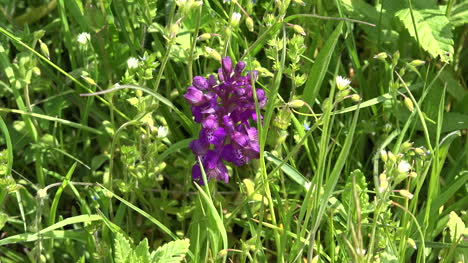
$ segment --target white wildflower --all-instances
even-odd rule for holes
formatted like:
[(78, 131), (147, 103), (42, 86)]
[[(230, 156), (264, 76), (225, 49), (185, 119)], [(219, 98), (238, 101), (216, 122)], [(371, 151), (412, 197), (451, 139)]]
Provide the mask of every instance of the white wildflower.
[(341, 76), (337, 76), (336, 79), (336, 83), (337, 87), (339, 90), (343, 90), (348, 87), (351, 82), (350, 80), (346, 78)]
[(411, 169), (411, 165), (407, 162), (403, 160), (404, 161), (401, 161), (398, 165), (398, 171), (401, 173), (406, 173)]
[(90, 34), (86, 32), (82, 32), (84, 33), (80, 33), (77, 38), (77, 42), (82, 45), (87, 45), (90, 40)]
[(168, 128), (164, 126), (159, 126), (157, 132), (157, 137), (159, 138), (163, 138), (167, 136), (169, 131), (168, 132)]
[(235, 11), (232, 15), (231, 20), (230, 22), (232, 27), (234, 27), (238, 26), (241, 18), (242, 17), (240, 13), (236, 12)]
[(127, 61), (127, 65), (129, 69), (134, 69), (138, 68), (139, 64), (139, 60), (133, 57), (130, 57)]

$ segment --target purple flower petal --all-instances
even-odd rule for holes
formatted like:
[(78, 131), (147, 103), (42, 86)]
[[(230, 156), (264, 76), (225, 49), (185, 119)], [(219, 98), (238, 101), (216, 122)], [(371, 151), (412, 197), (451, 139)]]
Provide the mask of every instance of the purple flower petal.
[(226, 136), (226, 132), (224, 128), (220, 127), (214, 132), (213, 137), (213, 139), (211, 143), (215, 145), (221, 145), (223, 143)]
[(240, 76), (246, 65), (243, 61), (239, 61), (236, 66), (234, 72), (235, 72), (235, 76), (238, 77)]
[(204, 167), (205, 167), (208, 169), (214, 169), (216, 166), (219, 160), (219, 155), (216, 151), (212, 150), (209, 150), (205, 156), (203, 162)]
[(205, 140), (214, 145), (220, 145), (223, 143), (226, 136), (226, 132), (223, 127), (218, 127), (216, 130), (212, 129), (202, 129), (199, 136)]
[(218, 119), (216, 115), (208, 115), (202, 122), (202, 127), (207, 129), (211, 129), (213, 130), (218, 128), (219, 126)]
[(223, 118), (223, 123), (228, 133), (232, 133), (234, 130), (234, 124), (232, 120), (228, 115), (224, 115)]
[(200, 76), (197, 76), (193, 78), (193, 83), (192, 83), (197, 89), (201, 90), (205, 90), (209, 88), (208, 80)]
[(223, 182), (228, 183), (229, 179), (229, 177), (227, 169), (225, 165), (222, 161), (219, 161), (214, 169), (210, 171), (210, 178), (214, 178), (220, 181), (225, 181)]
[(198, 106), (202, 104), (205, 100), (204, 96), (202, 91), (199, 90), (194, 87), (191, 86), (187, 88), (187, 92), (184, 96), (188, 103), (194, 106)]
[(237, 166), (241, 166), (245, 164), (247, 160), (246, 159), (240, 148), (237, 148), (232, 145), (233, 144), (229, 144), (224, 146), (221, 152), (221, 158), (227, 161), (232, 163)]
[(210, 87), (210, 88), (216, 85), (217, 85), (217, 83), (216, 79), (214, 75), (210, 75), (208, 79), (208, 84)]
[(222, 70), (224, 77), (225, 80), (228, 80), (230, 78), (232, 71), (232, 61), (230, 57), (224, 57), (222, 60)]
[(201, 107), (197, 106), (192, 106), (191, 108), (192, 114), (194, 117), (195, 122), (200, 123), (202, 120), (202, 116), (203, 118)]
[(235, 131), (231, 136), (232, 141), (233, 141), (241, 147), (246, 147), (249, 143), (249, 137), (246, 135), (240, 132)]
[(192, 170), (192, 179), (195, 181), (200, 181), (200, 184), (203, 184), (202, 175), (199, 164), (197, 163), (193, 165)]
[(198, 156), (201, 156), (206, 154), (209, 148), (209, 144), (201, 139), (196, 139), (192, 141), (189, 146), (193, 153)]

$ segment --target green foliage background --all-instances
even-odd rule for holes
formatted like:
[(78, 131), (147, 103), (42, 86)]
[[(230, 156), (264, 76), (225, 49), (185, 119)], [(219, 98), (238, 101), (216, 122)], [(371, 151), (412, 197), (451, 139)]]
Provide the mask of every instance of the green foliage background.
[[(139, 0), (0, 0), (0, 191), (0, 262), (273, 262), (467, 262), (468, 110), (467, 68), (468, 2), (451, 0), (346, 0), (324, 1), (179, 0), (175, 1)], [(198, 134), (199, 130), (183, 97), (194, 76), (214, 74), (220, 66), (219, 59), (223, 56), (245, 61), (249, 70), (258, 70), (259, 78), (255, 85), (265, 90), (269, 98), (267, 106), (262, 110), (263, 120), (257, 122), (261, 152), (259, 159), (244, 167), (229, 167), (230, 184), (212, 181), (203, 187), (191, 182), (191, 167), (197, 161), (187, 146)], [(344, 76), (351, 81), (350, 86), (340, 87), (336, 76)], [(235, 21), (233, 13), (241, 13), (241, 20)]]

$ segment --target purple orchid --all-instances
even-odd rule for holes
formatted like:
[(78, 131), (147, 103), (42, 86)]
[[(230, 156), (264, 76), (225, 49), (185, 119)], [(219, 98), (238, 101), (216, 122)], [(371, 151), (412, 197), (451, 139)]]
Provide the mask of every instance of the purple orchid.
[[(190, 148), (194, 154), (200, 158), (208, 180), (212, 178), (228, 183), (229, 177), (224, 161), (239, 166), (247, 164), (250, 160), (259, 158), (259, 146), (257, 129), (249, 124), (250, 120), (256, 121), (257, 119), (251, 79), (251, 74), (241, 75), (245, 67), (245, 62), (240, 61), (233, 67), (231, 57), (223, 57), (222, 62), (222, 67), (218, 70), (217, 79), (213, 74), (206, 78), (199, 76), (193, 78), (192, 86), (188, 87), (184, 97), (190, 105), (195, 122), (200, 123), (202, 127), (198, 139), (193, 140), (190, 144)], [(192, 179), (204, 185), (198, 161), (192, 168)], [(260, 109), (266, 105), (267, 99), (262, 89), (255, 89)], [(257, 72), (253, 70), (252, 75), (255, 82), (257, 76)]]

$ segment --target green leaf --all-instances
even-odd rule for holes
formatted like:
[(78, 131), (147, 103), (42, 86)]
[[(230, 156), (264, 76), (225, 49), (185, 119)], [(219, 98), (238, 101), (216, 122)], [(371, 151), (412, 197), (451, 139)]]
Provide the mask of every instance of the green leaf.
[(114, 259), (116, 263), (125, 263), (127, 258), (131, 255), (132, 251), (131, 245), (129, 240), (125, 238), (122, 234), (118, 233), (117, 232), (114, 242), (115, 242), (114, 249), (115, 258)]
[(369, 4), (362, 0), (340, 0), (340, 1), (346, 12), (351, 13), (358, 15), (363, 18), (367, 21), (375, 24), (378, 23), (380, 15), (379, 11), (373, 6)]
[(151, 260), (149, 250), (148, 241), (145, 237), (145, 239), (143, 239), (135, 249), (133, 253), (133, 258), (137, 259), (136, 260), (136, 262), (143, 263), (147, 263), (151, 262)]
[[(369, 202), (369, 197), (367, 193), (368, 189), (366, 179), (364, 175), (361, 170), (357, 169), (351, 173), (351, 176), (348, 176), (346, 184), (344, 189), (343, 196), (343, 203), (348, 211), (353, 211), (349, 208), (354, 207), (354, 202), (353, 189), (356, 188), (357, 194), (359, 198), (359, 204), (361, 208), (363, 215), (370, 205)], [(356, 183), (357, 184), (353, 185), (353, 177), (356, 177)]]
[[(451, 25), (444, 13), (442, 9), (432, 9), (412, 10), (414, 16), (415, 26), (413, 22), (410, 8), (406, 8), (397, 12), (396, 15), (407, 29), (409, 33), (415, 40), (419, 41), (420, 46), (430, 54), (434, 58), (440, 56), (442, 62), (450, 62), (454, 53), (454, 44)], [(414, 31), (416, 27), (417, 32)]]
[(327, 40), (324, 46), (320, 51), (314, 64), (311, 68), (311, 70), (308, 74), (309, 78), (305, 85), (302, 97), (303, 100), (311, 105), (313, 105), (316, 98), (318, 94), (329, 65), (330, 61), (339, 37), (341, 34), (343, 24), (341, 21), (331, 35)]
[(2, 212), (0, 212), (0, 231), (3, 228), (8, 219), (8, 215)]
[(464, 1), (454, 7), (449, 17), (449, 19), (453, 26), (456, 27), (461, 26), (467, 23), (468, 23), (468, 1)]
[(463, 234), (465, 230), (465, 225), (462, 219), (453, 211), (451, 211), (449, 215), (449, 220), (447, 224), (448, 228), (449, 228), (450, 240), (453, 242), (457, 242)]
[(298, 171), (293, 167), (286, 163), (282, 164), (282, 161), (277, 158), (272, 154), (269, 152), (265, 152), (265, 156), (268, 161), (272, 162), (277, 166), (281, 165), (281, 166), (281, 170), (294, 181), (300, 185), (303, 186), (306, 191), (307, 191), (310, 186), (310, 182)]
[(176, 263), (180, 262), (185, 258), (185, 254), (187, 253), (189, 249), (190, 243), (189, 239), (184, 239), (182, 240), (172, 241), (160, 247), (155, 251), (151, 255), (151, 262), (166, 263)]

